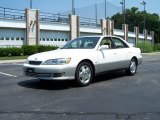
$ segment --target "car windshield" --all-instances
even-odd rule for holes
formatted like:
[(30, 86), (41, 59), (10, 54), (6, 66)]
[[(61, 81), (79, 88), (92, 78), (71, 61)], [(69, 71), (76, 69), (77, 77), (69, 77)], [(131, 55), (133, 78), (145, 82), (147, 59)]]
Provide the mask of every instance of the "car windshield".
[(95, 48), (95, 47), (97, 43), (100, 38), (101, 37), (80, 37), (82, 38), (77, 38), (69, 42), (60, 49), (91, 49)]

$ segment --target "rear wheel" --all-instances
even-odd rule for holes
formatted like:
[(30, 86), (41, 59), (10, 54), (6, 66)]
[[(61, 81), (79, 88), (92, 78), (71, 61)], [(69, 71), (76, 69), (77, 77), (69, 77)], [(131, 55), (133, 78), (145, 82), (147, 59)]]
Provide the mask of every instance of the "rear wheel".
[(127, 74), (131, 76), (135, 75), (135, 74), (137, 71), (137, 66), (136, 59), (133, 58), (130, 62), (129, 69), (127, 70), (126, 71)]
[(83, 62), (79, 64), (76, 70), (76, 76), (75, 74), (77, 83), (81, 86), (86, 86), (90, 84), (93, 78), (93, 70), (91, 65), (87, 62)]

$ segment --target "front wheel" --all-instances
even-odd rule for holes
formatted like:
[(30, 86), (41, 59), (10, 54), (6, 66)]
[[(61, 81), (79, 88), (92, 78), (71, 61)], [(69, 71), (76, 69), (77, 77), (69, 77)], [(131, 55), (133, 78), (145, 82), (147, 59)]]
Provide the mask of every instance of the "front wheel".
[(131, 76), (135, 75), (135, 74), (137, 70), (137, 66), (136, 59), (133, 58), (130, 62), (129, 69), (127, 70), (126, 71), (127, 74)]
[(76, 75), (75, 73), (77, 83), (81, 86), (86, 86), (90, 84), (93, 78), (93, 69), (91, 65), (87, 62), (83, 62), (79, 64), (76, 70)]

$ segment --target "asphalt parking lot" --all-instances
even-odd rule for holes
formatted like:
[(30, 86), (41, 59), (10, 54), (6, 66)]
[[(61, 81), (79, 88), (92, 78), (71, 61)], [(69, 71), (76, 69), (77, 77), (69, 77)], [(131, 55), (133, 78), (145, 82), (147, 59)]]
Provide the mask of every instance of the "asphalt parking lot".
[(108, 73), (102, 76), (96, 77), (94, 82), (90, 85), (86, 87), (77, 87), (75, 83), (71, 81), (62, 81), (58, 82), (54, 81), (40, 81), (37, 79), (32, 78), (23, 76), (21, 63), (9, 64), (0, 64), (0, 120), (159, 120), (160, 118), (160, 54), (159, 53), (155, 54), (143, 54), (143, 63), (138, 68), (137, 74), (134, 76), (127, 76), (123, 71)]

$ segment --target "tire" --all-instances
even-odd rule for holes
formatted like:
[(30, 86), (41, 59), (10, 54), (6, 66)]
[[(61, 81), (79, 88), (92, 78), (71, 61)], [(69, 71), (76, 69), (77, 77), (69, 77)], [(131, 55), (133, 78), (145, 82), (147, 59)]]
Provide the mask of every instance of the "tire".
[(137, 64), (136, 59), (132, 58), (134, 59), (131, 59), (130, 63), (129, 68), (130, 69), (126, 70), (127, 75), (132, 76), (136, 74), (137, 70)]
[(75, 76), (76, 78), (76, 80), (79, 86), (84, 87), (82, 86), (86, 86), (90, 84), (93, 78), (93, 69), (91, 65), (87, 62), (83, 62), (79, 64), (76, 70)]

